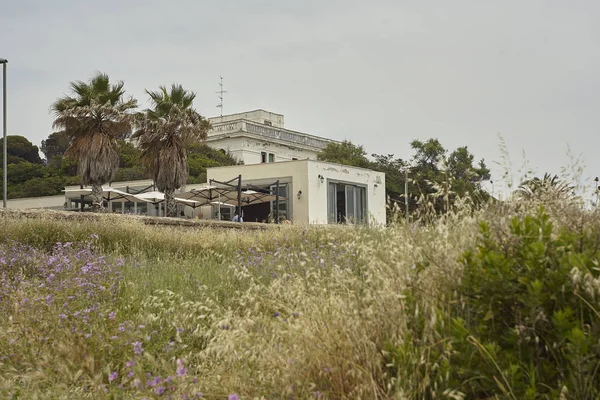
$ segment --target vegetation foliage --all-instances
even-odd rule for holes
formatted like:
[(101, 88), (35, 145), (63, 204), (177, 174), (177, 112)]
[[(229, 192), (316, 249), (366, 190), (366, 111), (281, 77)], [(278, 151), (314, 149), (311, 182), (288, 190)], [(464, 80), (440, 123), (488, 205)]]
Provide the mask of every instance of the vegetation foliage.
[(63, 129), (70, 141), (64, 155), (77, 160), (77, 172), (81, 179), (81, 184), (92, 186), (92, 209), (99, 210), (103, 209), (102, 192), (102, 185), (111, 182), (114, 178), (119, 166), (119, 147), (116, 139), (125, 137), (131, 130), (132, 115), (131, 110), (137, 106), (137, 101), (132, 98), (124, 100), (124, 82), (110, 83), (109, 78), (106, 74), (98, 73), (88, 83), (80, 81), (72, 82), (71, 87), (72, 96), (66, 96), (57, 100), (51, 107), (55, 115), (54, 128)]
[(1, 213), (0, 222), (5, 228), (0, 238), (0, 341), (0, 396), (4, 398), (189, 398), (229, 398), (498, 399), (597, 399), (600, 395), (600, 278), (599, 273), (600, 217), (597, 211), (585, 210), (574, 198), (516, 199), (502, 203), (487, 202), (474, 209), (471, 202), (458, 199), (447, 214), (423, 216), (411, 224), (395, 223), (386, 228), (280, 226), (261, 232), (202, 230), (146, 226), (136, 217), (101, 215), (74, 223), (51, 214), (25, 219), (14, 212)]
[(189, 175), (187, 156), (189, 147), (206, 139), (210, 123), (191, 107), (196, 94), (186, 90), (180, 85), (172, 85), (169, 91), (165, 86), (155, 92), (147, 91), (152, 101), (152, 108), (138, 115), (136, 119), (136, 130), (131, 138), (136, 142), (141, 151), (141, 161), (151, 175), (158, 190), (164, 193), (167, 212), (167, 216), (173, 217), (177, 216), (177, 210), (173, 192), (185, 184)]
[[(414, 153), (411, 158), (406, 160), (395, 158), (393, 154), (384, 155), (372, 154), (373, 160), (369, 159), (363, 147), (348, 141), (340, 143), (330, 143), (318, 156), (319, 160), (366, 168), (386, 173), (386, 194), (389, 200), (401, 210), (405, 210), (407, 201), (411, 214), (429, 204), (438, 212), (446, 212), (457, 198), (469, 197), (475, 204), (480, 204), (489, 198), (489, 194), (482, 188), (482, 183), (490, 179), (490, 172), (483, 159), (475, 164), (474, 155), (469, 152), (467, 146), (460, 147), (449, 153), (437, 139), (432, 138), (426, 141), (414, 140), (409, 144)], [(393, 218), (394, 214), (390, 211), (388, 219)]]
[[(131, 112), (137, 102), (123, 99), (124, 87), (122, 81), (111, 85), (107, 75), (99, 73), (88, 82), (71, 82), (71, 95), (58, 100), (51, 106), (57, 117), (55, 126), (60, 129), (51, 133), (39, 148), (22, 136), (8, 135), (8, 198), (17, 198), (56, 195), (61, 194), (65, 186), (98, 182), (104, 183), (148, 179), (153, 176), (145, 167), (142, 159), (143, 151), (131, 143), (133, 116)], [(211, 149), (202, 143), (203, 134), (199, 134), (196, 142), (187, 139), (183, 160), (189, 164), (181, 166), (189, 172), (182, 181), (189, 183), (202, 183), (206, 181), (206, 169), (210, 167), (233, 165), (238, 163), (231, 155)], [(187, 109), (188, 117), (192, 116), (190, 106), (194, 96), (179, 85), (174, 85), (170, 93), (162, 88), (156, 92), (148, 92), (157, 107), (149, 115), (157, 116), (159, 111), (164, 112), (172, 102)], [(206, 131), (206, 121), (196, 113), (196, 118), (202, 121), (201, 131)], [(40, 149), (45, 157), (42, 161), (39, 155)], [(0, 168), (0, 177), (4, 174)], [(167, 97), (161, 100), (165, 93)], [(164, 173), (170, 169), (164, 168)]]

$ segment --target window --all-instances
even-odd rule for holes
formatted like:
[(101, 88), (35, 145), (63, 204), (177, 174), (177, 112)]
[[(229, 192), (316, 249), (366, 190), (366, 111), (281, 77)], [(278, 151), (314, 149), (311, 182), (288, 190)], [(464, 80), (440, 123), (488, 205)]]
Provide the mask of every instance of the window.
[[(218, 206), (216, 207), (215, 218), (217, 219), (220, 217), (220, 220), (227, 221), (231, 221), (233, 217), (232, 213), (233, 207), (223, 206)], [(219, 214), (220, 211), (220, 215)]]
[(298, 160), (298, 158), (292, 157), (292, 160)]
[[(282, 200), (280, 197), (279, 204), (279, 216), (280, 220), (285, 219), (289, 220), (290, 218), (288, 207), (288, 184), (279, 184), (279, 196), (283, 197), (287, 200)], [(276, 202), (272, 200), (271, 205), (271, 212), (272, 218), (275, 218), (276, 210)], [(270, 189), (274, 195), (277, 188), (276, 185), (272, 185), (269, 189)]]
[(265, 152), (261, 152), (261, 163), (266, 163), (267, 161), (267, 153)]
[(365, 222), (365, 199), (366, 191), (364, 187), (360, 186), (333, 182), (328, 182), (328, 223), (361, 223)]
[(273, 153), (269, 153), (268, 158), (268, 162), (271, 163), (275, 162), (275, 155)]
[(264, 120), (264, 124), (268, 126), (272, 126), (272, 125), (271, 121), (267, 120)]

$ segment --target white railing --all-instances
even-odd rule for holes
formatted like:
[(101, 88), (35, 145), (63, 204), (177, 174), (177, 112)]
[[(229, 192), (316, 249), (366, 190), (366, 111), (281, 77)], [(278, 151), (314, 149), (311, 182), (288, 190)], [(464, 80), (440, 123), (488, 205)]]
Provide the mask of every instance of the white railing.
[(286, 130), (253, 123), (246, 123), (246, 132), (252, 133), (267, 137), (304, 145), (320, 148), (326, 148), (328, 141), (321, 139)]
[(220, 133), (231, 132), (241, 130), (241, 124), (238, 122), (233, 122), (229, 123), (226, 123), (215, 126), (214, 125), (209, 133)]
[(322, 149), (328, 145), (329, 141), (301, 133), (255, 123), (248, 121), (236, 121), (238, 122), (225, 123), (213, 126), (209, 134), (210, 135), (220, 134), (243, 131), (254, 134), (266, 137)]

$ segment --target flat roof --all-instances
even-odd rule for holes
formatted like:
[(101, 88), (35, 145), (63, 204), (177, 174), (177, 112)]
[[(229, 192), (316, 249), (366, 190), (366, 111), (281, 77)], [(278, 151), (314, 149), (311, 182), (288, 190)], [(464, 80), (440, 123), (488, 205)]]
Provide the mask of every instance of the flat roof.
[[(258, 108), (260, 109), (256, 109), (247, 111), (242, 111), (234, 113), (228, 114), (223, 114), (222, 117), (226, 117), (233, 116), (241, 114), (253, 113), (254, 112), (260, 111), (281, 116), (284, 116), (284, 114), (266, 110), (261, 108)], [(221, 115), (217, 115), (219, 116), (208, 117), (208, 119), (214, 119), (221, 118)]]
[(279, 161), (271, 163), (247, 164), (215, 167), (211, 167), (207, 168), (207, 172), (213, 169), (225, 169), (254, 167), (258, 167), (268, 165), (273, 165), (293, 163), (313, 163), (324, 164), (339, 167), (351, 168), (385, 174), (383, 172), (377, 171), (371, 169), (343, 164), (317, 160), (307, 159), (302, 160), (293, 160)]

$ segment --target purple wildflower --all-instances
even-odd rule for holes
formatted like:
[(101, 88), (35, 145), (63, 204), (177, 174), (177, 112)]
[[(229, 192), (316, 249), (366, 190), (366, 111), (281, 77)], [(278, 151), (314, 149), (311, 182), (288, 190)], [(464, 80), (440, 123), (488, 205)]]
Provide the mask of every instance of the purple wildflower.
[(158, 385), (162, 379), (158, 376), (152, 379), (147, 381), (146, 386), (149, 387), (154, 387)]
[(108, 319), (113, 320), (114, 320), (116, 316), (116, 312), (115, 311), (111, 311), (108, 315)]
[(118, 373), (115, 371), (113, 372), (111, 372), (108, 377), (109, 382), (111, 382), (117, 378), (118, 377)]
[(177, 366), (176, 373), (178, 377), (184, 376), (187, 374), (187, 370), (184, 365), (183, 361), (180, 359), (178, 359), (177, 362)]
[(131, 368), (132, 367), (136, 364), (135, 360), (129, 360), (131, 361), (127, 361), (125, 365), (126, 365), (127, 368)]
[(239, 396), (236, 394), (231, 394), (228, 396), (228, 400), (239, 400)]
[(159, 386), (155, 388), (154, 391), (155, 394), (160, 396), (163, 395), (166, 390), (166, 387), (162, 386)]
[(133, 346), (133, 348), (134, 354), (139, 355), (141, 355), (142, 354), (144, 350), (141, 342), (137, 341), (132, 344)]

